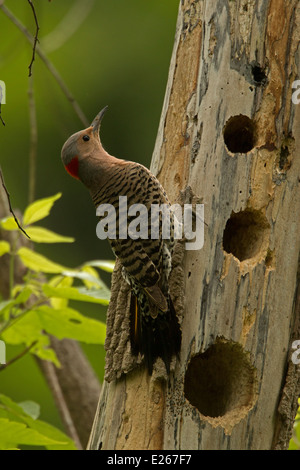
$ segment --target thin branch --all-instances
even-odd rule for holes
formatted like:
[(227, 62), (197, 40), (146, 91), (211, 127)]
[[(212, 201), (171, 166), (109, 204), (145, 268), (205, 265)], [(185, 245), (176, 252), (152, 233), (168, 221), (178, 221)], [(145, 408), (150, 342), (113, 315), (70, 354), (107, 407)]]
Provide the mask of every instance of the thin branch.
[(29, 235), (26, 232), (22, 227), (19, 222), (12, 208), (11, 204), (10, 195), (6, 187), (4, 180), (3, 174), (1, 168), (0, 169), (0, 177), (2, 184), (3, 187), (6, 194), (9, 206), (10, 213), (12, 214), (17, 225), (20, 230), (25, 234), (28, 239), (30, 239)]
[(86, 0), (83, 2), (82, 0), (78, 0), (72, 4), (72, 5), (60, 22), (52, 31), (41, 39), (40, 43), (44, 51), (47, 53), (53, 52), (59, 48), (76, 33), (76, 32), (89, 15), (95, 3), (95, 0)]
[(31, 77), (32, 73), (32, 68), (35, 58), (36, 48), (38, 40), (38, 33), (40, 28), (39, 27), (38, 21), (34, 5), (32, 2), (32, 0), (28, 0), (28, 2), (32, 10), (35, 22), (36, 28), (36, 30), (34, 38), (32, 54), (32, 58), (28, 68), (29, 68), (29, 77)]
[(47, 361), (43, 361), (44, 374), (46, 370), (48, 381), (53, 392), (54, 397), (61, 415), (62, 420), (68, 434), (73, 440), (78, 449), (78, 450), (82, 450), (82, 445), (79, 437), (67, 403), (66, 402), (63, 390), (57, 376), (54, 365)]
[[(56, 81), (69, 102), (70, 102), (75, 112), (83, 124), (84, 126), (88, 127), (90, 123), (81, 109), (79, 105), (64, 82), (61, 76), (52, 63), (41, 49), (39, 45), (36, 45), (36, 52), (44, 63)], [(34, 43), (34, 38), (28, 30), (15, 16), (8, 8), (0, 2), (0, 8), (3, 12), (12, 22), (24, 35), (27, 39), (33, 46)]]
[(36, 112), (35, 99), (34, 92), (33, 77), (29, 77), (29, 87), (28, 91), (29, 107), (30, 133), (29, 163), (29, 193), (28, 197), (29, 201), (29, 204), (33, 202), (35, 197), (36, 177), (36, 166), (37, 152), (38, 134)]
[(38, 341), (34, 341), (20, 353), (5, 364), (1, 365), (0, 367), (0, 371), (4, 370), (5, 369), (12, 364), (24, 356), (34, 347), (37, 342)]

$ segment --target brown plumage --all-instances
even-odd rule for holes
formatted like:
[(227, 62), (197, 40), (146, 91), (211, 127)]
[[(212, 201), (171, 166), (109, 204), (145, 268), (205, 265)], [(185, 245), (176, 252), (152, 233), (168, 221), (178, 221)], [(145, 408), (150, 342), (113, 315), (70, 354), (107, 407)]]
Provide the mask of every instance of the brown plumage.
[[(123, 266), (123, 275), (131, 287), (131, 344), (133, 354), (143, 353), (150, 374), (152, 373), (153, 365), (157, 357), (163, 357), (168, 373), (172, 356), (179, 353), (181, 340), (181, 333), (169, 293), (168, 280), (171, 268), (171, 256), (174, 244), (173, 233), (171, 229), (171, 238), (163, 241), (160, 224), (158, 239), (152, 239), (149, 231), (147, 239), (119, 238), (119, 218), (124, 216), (122, 209), (119, 204), (119, 196), (126, 196), (128, 208), (134, 204), (142, 204), (148, 208), (148, 229), (150, 230), (151, 215), (150, 210), (152, 204), (169, 204), (166, 193), (157, 179), (149, 170), (140, 164), (115, 158), (107, 153), (102, 146), (99, 135), (100, 124), (106, 109), (105, 107), (96, 117), (90, 127), (74, 134), (67, 140), (62, 149), (62, 159), (66, 169), (72, 176), (82, 181), (88, 189), (96, 207), (102, 204), (110, 204), (115, 208), (117, 219), (116, 239), (108, 238), (115, 255), (119, 258)], [(127, 225), (131, 222), (129, 217)]]

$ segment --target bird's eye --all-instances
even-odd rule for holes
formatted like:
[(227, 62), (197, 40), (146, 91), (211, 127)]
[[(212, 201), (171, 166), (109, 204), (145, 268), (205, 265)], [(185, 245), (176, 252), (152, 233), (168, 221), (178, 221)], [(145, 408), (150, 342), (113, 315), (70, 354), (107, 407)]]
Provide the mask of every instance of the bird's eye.
[(91, 138), (87, 135), (84, 135), (83, 138), (84, 141), (89, 141), (90, 139)]

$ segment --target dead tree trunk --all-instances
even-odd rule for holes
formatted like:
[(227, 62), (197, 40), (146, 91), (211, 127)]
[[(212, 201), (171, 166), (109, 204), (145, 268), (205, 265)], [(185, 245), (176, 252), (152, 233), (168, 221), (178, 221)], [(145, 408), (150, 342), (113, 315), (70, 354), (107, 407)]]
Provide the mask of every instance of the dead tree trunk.
[(128, 314), (123, 313), (128, 292), (116, 270), (114, 279), (108, 329), (107, 380), (99, 404), (89, 448), (118, 449), (282, 449), (287, 448), (300, 392), (300, 366), (291, 361), (293, 340), (300, 339), (299, 261), (300, 243), (300, 105), (292, 103), (293, 83), (300, 75), (300, 5), (298, 0), (246, 0), (226, 1), (181, 0), (167, 89), (151, 169), (159, 178), (173, 202), (177, 202), (180, 194), (190, 200), (192, 188), (194, 202), (204, 202), (206, 227), (204, 247), (198, 251), (185, 251), (181, 267), (178, 257), (172, 288), (180, 308), (182, 301), (177, 291), (183, 287), (182, 323), (183, 339), (180, 362), (176, 363), (174, 374), (167, 380), (157, 370), (150, 380), (143, 368), (130, 371), (134, 366), (128, 351)]

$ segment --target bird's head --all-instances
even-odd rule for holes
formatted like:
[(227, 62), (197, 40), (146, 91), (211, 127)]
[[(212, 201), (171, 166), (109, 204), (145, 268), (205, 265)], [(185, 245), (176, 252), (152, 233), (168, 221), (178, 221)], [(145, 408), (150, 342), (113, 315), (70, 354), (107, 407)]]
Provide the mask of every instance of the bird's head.
[(90, 166), (90, 161), (93, 160), (99, 151), (104, 151), (100, 141), (99, 132), (102, 119), (108, 107), (106, 105), (95, 118), (91, 124), (91, 126), (70, 136), (63, 146), (61, 154), (61, 157), (66, 170), (71, 176), (84, 182), (84, 176), (87, 170)]

